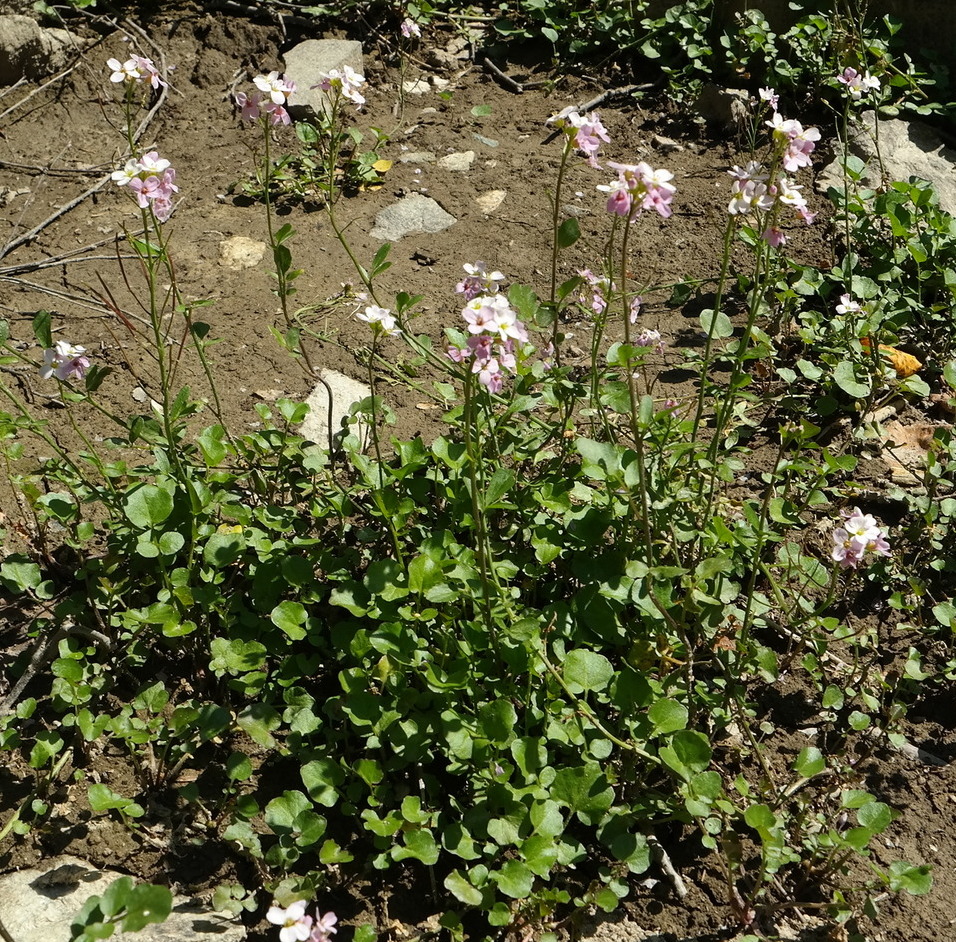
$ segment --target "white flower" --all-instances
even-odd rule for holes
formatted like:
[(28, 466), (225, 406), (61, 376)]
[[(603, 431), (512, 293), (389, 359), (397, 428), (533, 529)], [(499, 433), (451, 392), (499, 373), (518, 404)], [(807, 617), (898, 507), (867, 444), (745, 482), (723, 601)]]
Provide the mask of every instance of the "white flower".
[(376, 333), (380, 332), (388, 336), (395, 336), (401, 333), (396, 319), (389, 310), (375, 305), (366, 306), (364, 313), (356, 313), (356, 318), (370, 325)]

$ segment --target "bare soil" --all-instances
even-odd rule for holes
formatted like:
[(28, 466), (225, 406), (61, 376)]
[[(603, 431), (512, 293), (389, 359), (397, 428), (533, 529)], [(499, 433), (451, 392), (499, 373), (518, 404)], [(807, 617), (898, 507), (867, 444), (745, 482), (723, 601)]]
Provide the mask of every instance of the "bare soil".
[[(0, 313), (9, 321), (12, 341), (40, 361), (29, 323), (40, 308), (52, 310), (57, 337), (85, 345), (93, 361), (114, 368), (101, 392), (106, 406), (124, 414), (139, 410), (152, 381), (142, 348), (145, 331), (137, 299), (143, 282), (124, 240), (139, 220), (126, 192), (109, 183), (67, 209), (67, 205), (119, 165), (123, 147), (117, 87), (110, 84), (105, 60), (134, 50), (175, 68), (169, 94), (143, 136), (176, 166), (181, 194), (169, 226), (180, 292), (189, 299), (214, 301), (200, 315), (223, 341), (211, 350), (225, 420), (240, 431), (259, 425), (256, 403), (307, 396), (313, 382), (276, 343), (269, 329), (281, 324), (266, 255), (257, 266), (235, 272), (221, 263), (219, 246), (232, 236), (266, 240), (263, 206), (234, 192), (250, 175), (262, 145), (253, 129), (241, 124), (232, 100), (235, 90), (249, 90), (252, 75), (282, 67), (282, 53), (306, 36), (245, 18), (207, 13), (188, 5), (106, 28), (76, 24), (87, 44), (68, 73), (40, 90), (37, 82), (0, 90), (0, 247), (56, 216), (30, 240), (0, 253)], [(416, 329), (441, 342), (444, 327), (457, 323), (461, 304), (453, 292), (464, 263), (482, 259), (516, 281), (545, 288), (549, 275), (551, 211), (548, 200), (561, 154), (544, 121), (568, 104), (582, 103), (606, 90), (602, 82), (554, 75), (536, 64), (502, 61), (498, 64), (530, 87), (518, 95), (469, 62), (437, 74), (449, 81), (446, 95), (400, 96), (394, 50), (366, 48), (368, 107), (353, 119), (359, 129), (381, 128), (390, 138), (379, 154), (393, 163), (381, 188), (349, 194), (337, 209), (356, 257), (366, 265), (381, 245), (369, 236), (377, 213), (403, 195), (418, 191), (434, 198), (459, 221), (443, 233), (408, 236), (391, 247), (392, 268), (380, 278), (384, 298), (401, 291), (425, 295)], [(732, 130), (708, 128), (657, 92), (610, 101), (600, 111), (612, 139), (604, 157), (671, 168), (678, 188), (673, 218), (643, 217), (633, 239), (633, 278), (658, 287), (717, 275), (732, 165), (746, 159)], [(877, 923), (864, 928), (872, 942), (908, 942), (956, 938), (956, 728), (952, 691), (925, 697), (911, 712), (910, 740), (946, 760), (941, 768), (922, 764), (877, 741), (858, 764), (861, 783), (902, 812), (874, 856), (933, 863), (936, 886), (930, 897), (889, 896)], [(148, 795), (150, 826), (133, 831), (84, 807), (85, 784), (70, 785), (57, 794), (62, 824), (0, 847), (0, 870), (16, 869), (64, 852), (197, 894), (230, 880), (254, 887), (257, 878), (249, 863), (215, 837), (171, 833), (165, 826), (176, 794)], [(343, 286), (357, 283), (355, 271), (320, 210), (290, 199), (280, 205), (281, 221), (294, 225), (293, 255), (303, 273), (295, 300), (315, 334), (311, 354), (315, 364), (367, 380), (368, 329), (352, 317), (360, 302), (343, 297)], [(689, 886), (689, 897), (678, 904), (665, 879), (652, 886), (635, 885), (626, 912), (630, 923), (675, 939), (728, 939), (730, 916), (716, 867), (693, 834), (674, 830), (666, 848)], [(610, 224), (595, 186), (610, 177), (576, 160), (569, 170), (563, 201), (578, 217), (584, 238), (559, 260), (563, 278), (586, 266), (597, 270)], [(668, 289), (646, 292), (641, 324), (660, 330), (669, 349), (660, 358), (662, 390), (678, 396), (688, 390), (675, 348), (699, 341), (699, 306), (668, 307)], [(421, 901), (418, 916), (400, 902), (408, 889), (373, 883), (347, 886), (326, 902), (346, 924), (370, 912), (380, 926), (397, 917), (410, 933), (433, 906)], [(798, 729), (815, 725), (798, 683), (785, 678), (766, 698), (776, 764), (788, 765), (807, 739)], [(396, 437), (428, 433), (438, 414), (423, 391), (379, 378), (377, 390), (397, 414)], [(53, 389), (31, 371), (11, 368), (2, 376), (68, 442), (73, 438)], [(790, 230), (792, 252), (799, 260), (825, 268), (834, 263), (834, 236), (826, 224), (827, 206), (812, 196), (819, 224)], [(125, 795), (138, 791), (128, 756), (102, 753), (87, 772)], [(908, 645), (882, 600), (871, 613), (884, 637), (888, 667)], [(438, 156), (470, 150), (477, 156), (469, 171), (455, 172), (431, 162), (402, 161), (403, 155), (427, 150)], [(569, 361), (587, 363), (589, 321), (567, 323)], [(5, 818), (23, 792), (17, 767), (0, 772), (1, 815)], [(80, 421), (95, 439), (114, 433), (98, 415), (81, 409)], [(184, 356), (181, 377), (207, 396), (200, 372)], [(477, 199), (495, 189), (507, 193), (499, 208), (485, 214)], [(841, 939), (837, 926), (807, 934), (795, 914), (789, 922), (807, 938)], [(14, 655), (25, 640), (8, 624), (1, 646)], [(278, 130), (273, 153), (294, 149), (292, 131)], [(400, 340), (389, 340), (383, 353), (398, 364), (406, 357)], [(404, 77), (434, 74), (414, 55)], [(602, 937), (629, 937), (612, 919)], [(453, 36), (435, 32), (425, 43), (443, 47)], [(6, 490), (0, 504), (11, 515), (16, 496)], [(264, 765), (258, 778), (268, 792), (270, 765)], [(476, 117), (474, 106), (490, 106), (490, 114)]]

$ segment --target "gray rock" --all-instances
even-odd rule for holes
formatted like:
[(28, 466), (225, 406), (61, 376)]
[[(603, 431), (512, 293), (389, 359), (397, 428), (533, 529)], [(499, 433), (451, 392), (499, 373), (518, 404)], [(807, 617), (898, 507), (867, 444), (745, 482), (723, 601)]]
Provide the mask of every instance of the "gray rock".
[(0, 20), (0, 85), (11, 85), (23, 78), (30, 80), (38, 79), (65, 67), (71, 59), (87, 42), (62, 29), (43, 29), (32, 17), (19, 15), (1, 15)]
[(435, 68), (447, 71), (451, 71), (456, 69), (461, 65), (459, 55), (446, 49), (431, 48), (424, 51), (423, 56), (426, 63)]
[[(330, 448), (329, 434), (330, 394), (331, 390), (331, 425), (333, 438), (338, 438), (345, 433), (351, 407), (372, 394), (368, 386), (334, 370), (321, 370), (320, 375), (325, 382), (317, 384), (306, 400), (310, 408), (309, 414), (300, 427), (300, 435), (324, 448)], [(355, 430), (364, 447), (368, 435), (367, 424), (361, 420)]]
[(382, 210), (376, 217), (375, 225), (370, 234), (372, 238), (381, 241), (396, 241), (409, 234), (419, 232), (434, 233), (442, 231), (454, 224), (458, 220), (443, 209), (434, 199), (417, 194), (412, 194)]
[[(880, 166), (881, 159), (887, 181), (907, 181), (911, 176), (931, 182), (939, 195), (940, 207), (951, 214), (956, 214), (956, 180), (953, 175), (956, 164), (956, 151), (945, 146), (930, 127), (920, 122), (897, 119), (880, 119), (878, 132), (879, 156), (876, 145), (876, 119), (874, 111), (866, 111), (850, 135), (849, 152), (868, 164), (862, 183), (868, 187), (879, 187), (884, 181)], [(824, 193), (830, 185), (843, 188), (843, 148), (840, 147), (835, 159), (818, 175), (816, 183), (819, 190)]]
[(409, 152), (401, 155), (399, 158), (399, 163), (428, 163), (436, 161), (436, 156), (433, 152), (427, 151), (421, 151), (417, 152)]
[[(0, 876), (0, 923), (5, 931), (4, 935), (19, 942), (69, 942), (71, 923), (91, 895), (100, 895), (123, 874), (113, 871), (102, 871), (77, 858), (65, 856), (51, 860), (46, 870), (28, 869)], [(150, 925), (135, 934), (116, 933), (113, 938), (135, 942), (196, 942), (202, 935), (218, 942), (244, 942), (246, 930), (234, 917), (209, 911), (194, 901), (176, 897), (171, 915), (164, 923)]]
[(296, 82), (296, 91), (288, 98), (288, 110), (293, 118), (303, 119), (315, 116), (325, 109), (329, 100), (326, 93), (312, 86), (319, 84), (332, 69), (340, 70), (347, 65), (364, 77), (364, 62), (362, 45), (359, 41), (332, 39), (302, 41), (285, 54), (285, 77)]
[(736, 127), (748, 119), (750, 115), (749, 95), (747, 90), (722, 88), (712, 83), (703, 87), (694, 107), (702, 118), (709, 123), (728, 127)]

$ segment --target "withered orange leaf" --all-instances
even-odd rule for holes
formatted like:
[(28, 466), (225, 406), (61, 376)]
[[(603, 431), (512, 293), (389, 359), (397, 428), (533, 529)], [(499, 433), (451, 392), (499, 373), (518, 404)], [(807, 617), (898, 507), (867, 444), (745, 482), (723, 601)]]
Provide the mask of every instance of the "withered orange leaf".
[[(889, 361), (896, 371), (898, 378), (905, 379), (917, 373), (923, 365), (917, 358), (892, 346), (884, 344), (879, 344), (879, 350)], [(865, 337), (860, 340), (861, 344), (866, 350), (870, 350), (870, 341)]]

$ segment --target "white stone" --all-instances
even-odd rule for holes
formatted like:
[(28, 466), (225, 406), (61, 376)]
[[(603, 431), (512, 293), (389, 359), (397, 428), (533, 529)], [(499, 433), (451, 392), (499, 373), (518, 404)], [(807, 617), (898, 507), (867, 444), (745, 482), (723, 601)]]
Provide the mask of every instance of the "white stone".
[(289, 96), (288, 109), (293, 118), (313, 117), (326, 109), (329, 100), (327, 94), (320, 89), (311, 87), (319, 84), (330, 71), (335, 69), (340, 71), (347, 65), (364, 77), (364, 61), (362, 44), (358, 41), (338, 39), (312, 40), (300, 42), (285, 54), (285, 77), (296, 82), (296, 91)]
[[(319, 375), (325, 381), (317, 384), (306, 400), (310, 411), (300, 428), (300, 435), (324, 448), (330, 448), (329, 431), (330, 424), (329, 417), (331, 404), (331, 429), (333, 438), (337, 439), (344, 435), (348, 427), (347, 421), (351, 407), (371, 395), (371, 389), (365, 384), (332, 370), (322, 370)], [(367, 423), (360, 419), (357, 427), (353, 427), (364, 447), (368, 434)]]
[(437, 165), (444, 169), (456, 172), (465, 172), (470, 169), (476, 158), (476, 153), (470, 150), (468, 151), (453, 153), (441, 158), (437, 161)]
[(406, 95), (410, 95), (419, 96), (428, 93), (431, 89), (429, 82), (423, 78), (413, 80), (407, 80), (402, 82), (402, 92)]
[[(18, 942), (70, 942), (72, 922), (90, 896), (99, 895), (124, 874), (113, 871), (101, 871), (81, 859), (64, 856), (50, 860), (45, 869), (26, 869), (0, 876), (0, 920), (5, 936)], [(235, 917), (210, 911), (190, 900), (174, 897), (174, 909), (164, 923), (149, 925), (137, 933), (115, 933), (113, 938), (130, 942), (197, 942), (204, 935), (217, 942), (243, 942), (247, 931)]]
[(498, 209), (506, 197), (506, 191), (502, 190), (489, 190), (477, 196), (475, 201), (482, 213), (487, 215), (492, 213)]
[(232, 236), (219, 243), (219, 255), (220, 263), (225, 267), (233, 271), (238, 271), (254, 267), (264, 258), (266, 243), (243, 236)]

